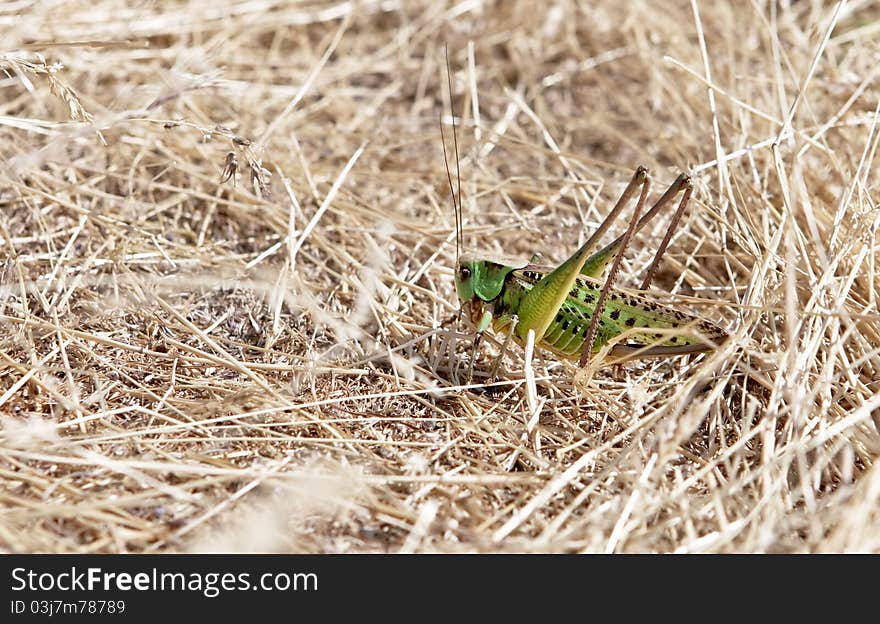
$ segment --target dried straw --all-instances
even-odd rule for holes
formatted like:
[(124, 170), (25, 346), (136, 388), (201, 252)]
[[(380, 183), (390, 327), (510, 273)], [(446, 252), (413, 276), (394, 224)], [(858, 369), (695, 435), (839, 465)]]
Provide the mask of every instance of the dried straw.
[[(0, 232), (0, 547), (7, 552), (280, 551), (335, 552), (541, 551), (574, 552), (880, 551), (880, 440), (877, 171), (880, 15), (871, 3), (547, 2), (232, 2), (75, 2), (36, 4), (0, 14), (2, 74)], [(682, 170), (694, 172), (697, 191), (651, 288), (658, 301), (684, 306), (728, 328), (732, 340), (708, 356), (638, 362), (583, 372), (542, 352), (511, 348), (491, 375), (502, 336), (488, 337), (474, 353), (469, 326), (446, 321), (457, 312), (450, 271), (455, 259), (452, 205), (440, 145), (439, 117), (451, 130), (443, 51), (448, 44), (460, 146), (466, 247), (561, 260), (599, 224), (637, 165), (649, 166), (657, 193)], [(623, 261), (620, 284), (636, 286), (664, 232), (659, 223), (638, 235)]]

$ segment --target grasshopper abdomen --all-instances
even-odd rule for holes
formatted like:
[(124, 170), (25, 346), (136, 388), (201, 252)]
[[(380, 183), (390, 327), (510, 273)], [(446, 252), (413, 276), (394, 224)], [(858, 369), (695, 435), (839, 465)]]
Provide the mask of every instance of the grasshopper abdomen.
[[(618, 289), (611, 289), (599, 317), (598, 330), (592, 348), (593, 353), (618, 337), (623, 337), (612, 349), (612, 354), (645, 357), (696, 353), (712, 349), (716, 343), (726, 337), (726, 333), (715, 325), (681, 310), (654, 302), (646, 297)], [(580, 276), (548, 326), (538, 344), (564, 357), (576, 358), (582, 353), (591, 319), (595, 311), (602, 285), (600, 281), (584, 276)], [(496, 331), (502, 330), (520, 314), (520, 305), (534, 285), (548, 272), (548, 268), (529, 265), (522, 269), (510, 271), (496, 299), (486, 303), (492, 305)], [(514, 335), (521, 341), (525, 339), (525, 332), (513, 328)]]

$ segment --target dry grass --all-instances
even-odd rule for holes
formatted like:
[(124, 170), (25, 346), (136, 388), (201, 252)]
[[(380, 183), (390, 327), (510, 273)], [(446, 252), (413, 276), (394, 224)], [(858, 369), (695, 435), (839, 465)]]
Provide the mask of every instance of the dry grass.
[[(690, 2), (396, 2), (99, 2), (0, 5), (3, 185), (0, 194), (0, 543), (7, 552), (304, 551), (312, 552), (561, 551), (880, 551), (878, 237), (877, 125), (880, 9), (876, 2), (699, 2), (698, 15)], [(652, 169), (655, 194), (683, 168), (696, 171), (698, 190), (654, 285), (658, 299), (680, 301), (731, 331), (733, 340), (709, 356), (627, 364), (583, 375), (567, 362), (513, 348), (496, 379), (490, 375), (497, 344), (482, 344), (469, 379), (471, 340), (466, 326), (440, 325), (457, 310), (450, 274), (456, 251), (437, 117), (449, 122), (443, 44), (449, 45), (460, 132), (467, 245), (561, 261), (598, 224), (638, 163)], [(661, 222), (628, 249), (620, 283), (635, 286), (663, 233)]]

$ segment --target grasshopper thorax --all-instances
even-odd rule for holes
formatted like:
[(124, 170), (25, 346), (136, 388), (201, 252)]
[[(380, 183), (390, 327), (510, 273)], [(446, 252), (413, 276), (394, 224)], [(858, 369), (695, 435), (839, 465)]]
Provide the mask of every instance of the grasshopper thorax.
[(487, 302), (495, 300), (502, 292), (506, 278), (512, 271), (525, 267), (527, 262), (517, 258), (498, 256), (487, 254), (476, 255), (472, 254), (463, 254), (456, 264), (455, 279), (456, 290), (460, 301), (469, 302), (477, 299)]

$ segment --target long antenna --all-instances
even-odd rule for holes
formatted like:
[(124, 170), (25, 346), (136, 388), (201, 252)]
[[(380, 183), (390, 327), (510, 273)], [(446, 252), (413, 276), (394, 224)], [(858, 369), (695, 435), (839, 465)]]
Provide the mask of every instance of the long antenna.
[(457, 266), (461, 250), (460, 240), (459, 217), (458, 219), (459, 209), (456, 201), (454, 185), (452, 181), (450, 169), (448, 161), (446, 144), (442, 118), (443, 113), (441, 109), (439, 113), (439, 122), (445, 167), (454, 209), (455, 216), (456, 244), (456, 264)]
[[(446, 63), (448, 88), (450, 100), (450, 109), (452, 122), (454, 147), (456, 168), (457, 192), (452, 188), (451, 176), (447, 161), (447, 172), (450, 178), (450, 189), (454, 198), (457, 194), (456, 219), (457, 243), (457, 254), (456, 263), (458, 262), (463, 244), (463, 226), (460, 165), (460, 158), (457, 137), (456, 117), (455, 113), (454, 100), (451, 79), (451, 69), (448, 51), (448, 45), (444, 45), (445, 59)], [(445, 141), (444, 139), (444, 158), (445, 156)]]

